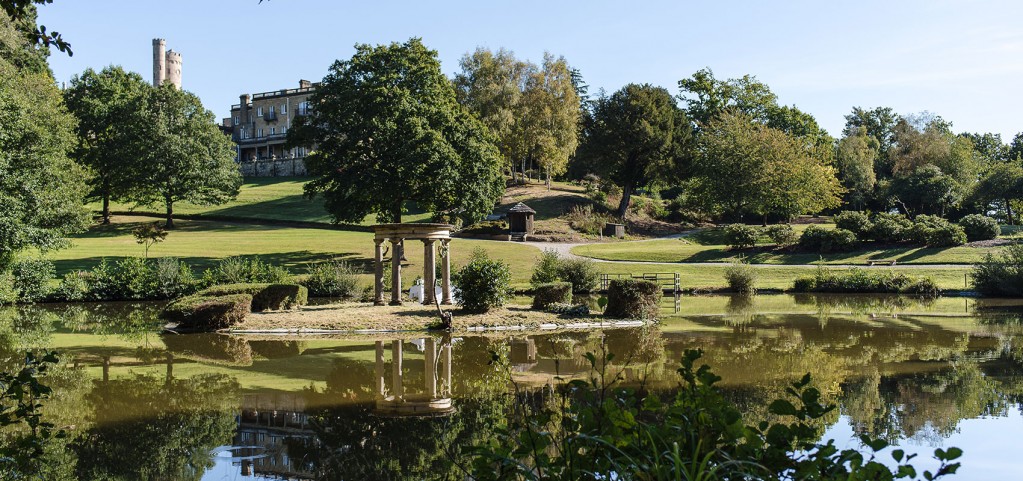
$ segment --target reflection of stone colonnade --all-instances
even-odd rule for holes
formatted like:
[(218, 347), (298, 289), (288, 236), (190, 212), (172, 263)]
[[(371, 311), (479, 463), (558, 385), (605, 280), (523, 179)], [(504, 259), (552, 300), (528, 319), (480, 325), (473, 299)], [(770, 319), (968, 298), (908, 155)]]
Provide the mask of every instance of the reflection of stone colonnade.
[(436, 338), (427, 336), (424, 340), (424, 352), (425, 356), (424, 389), (422, 393), (411, 394), (406, 392), (402, 367), (403, 351), (403, 340), (391, 340), (391, 385), (388, 391), (385, 373), (384, 352), (384, 341), (376, 341), (375, 366), (376, 413), (384, 415), (409, 416), (442, 415), (454, 412), (451, 396), (452, 343), (449, 338), (445, 338), (438, 347)]
[(441, 304), (450, 305), (452, 301), (450, 281), (450, 259), (449, 244), (451, 239), (450, 232), (453, 226), (446, 224), (383, 224), (373, 226), (375, 237), (374, 265), (375, 289), (374, 305), (384, 305), (383, 290), (384, 271), (383, 250), (383, 243), (388, 240), (391, 244), (391, 294), (390, 305), (401, 305), (402, 284), (401, 279), (401, 261), (405, 240), (422, 240), (424, 244), (424, 291), (423, 304), (431, 304), (435, 302), (436, 278), (436, 241), (440, 241), (442, 253), (442, 297)]

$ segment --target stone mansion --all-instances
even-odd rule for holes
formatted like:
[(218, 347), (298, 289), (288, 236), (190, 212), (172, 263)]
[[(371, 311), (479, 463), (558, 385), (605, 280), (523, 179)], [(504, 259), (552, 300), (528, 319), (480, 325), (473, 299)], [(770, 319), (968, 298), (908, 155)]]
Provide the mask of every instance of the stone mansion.
[(240, 94), (240, 103), (231, 106), (231, 117), (223, 119), (222, 127), (237, 145), (238, 155), (237, 160), (241, 166), (244, 175), (260, 176), (301, 175), (305, 174), (304, 159), (306, 152), (303, 148), (284, 149), (287, 131), (297, 117), (308, 114), (310, 110), (309, 98), (319, 84), (300, 79), (298, 88), (284, 89), (253, 94)]

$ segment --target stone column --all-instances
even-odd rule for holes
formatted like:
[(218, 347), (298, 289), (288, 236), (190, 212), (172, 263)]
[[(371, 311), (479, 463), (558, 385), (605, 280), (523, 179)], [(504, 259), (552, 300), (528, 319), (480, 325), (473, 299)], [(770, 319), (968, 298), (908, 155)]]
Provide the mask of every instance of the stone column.
[(394, 340), (392, 343), (392, 381), (393, 397), (395, 401), (402, 399), (404, 394), (402, 379), (402, 340)]
[(383, 280), (384, 272), (382, 247), (383, 239), (374, 239), (375, 244), (374, 281), (375, 292), (374, 305), (380, 306), (384, 305), (383, 290)]
[(424, 381), (426, 394), (431, 400), (437, 397), (437, 383), (436, 342), (435, 338), (428, 336), (425, 340), (425, 370)]
[(403, 239), (397, 238), (390, 239), (392, 245), (391, 272), (391, 298), (390, 305), (402, 305), (401, 296), (402, 292), (401, 279), (401, 247)]
[(436, 250), (434, 246), (436, 240), (430, 239), (423, 240), (424, 246), (424, 289), (423, 304), (429, 305), (434, 304), (436, 295), (435, 293), (436, 283), (436, 271), (435, 254)]
[(442, 348), (442, 380), (444, 388), (444, 392), (449, 398), (452, 393), (451, 375), (452, 367), (452, 345), (450, 339), (447, 339)]
[(384, 350), (383, 341), (376, 341), (375, 346), (375, 373), (376, 395), (377, 399), (383, 399), (386, 393), (385, 387), (384, 370)]
[(443, 239), (441, 242), (442, 249), (444, 249), (444, 254), (442, 258), (442, 300), (441, 304), (448, 305), (452, 305), (452, 300), (450, 276), (450, 261), (451, 255), (450, 246), (450, 239)]

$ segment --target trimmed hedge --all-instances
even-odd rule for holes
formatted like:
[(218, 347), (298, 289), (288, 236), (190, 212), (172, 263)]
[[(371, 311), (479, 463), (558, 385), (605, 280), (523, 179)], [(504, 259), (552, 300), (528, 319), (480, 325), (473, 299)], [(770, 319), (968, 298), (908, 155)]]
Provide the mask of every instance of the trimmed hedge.
[(933, 280), (929, 278), (919, 278), (900, 273), (895, 273), (891, 271), (871, 272), (856, 268), (838, 274), (825, 268), (819, 268), (814, 276), (802, 277), (796, 279), (793, 286), (793, 291), (800, 292), (846, 293), (895, 293), (937, 296), (940, 292)]
[(254, 283), (250, 284), (240, 283), (214, 286), (201, 291), (197, 295), (206, 296), (222, 296), (236, 294), (248, 294), (252, 296), (252, 312), (260, 312), (268, 310), (275, 310), (288, 309), (304, 305), (308, 302), (308, 288), (295, 284), (270, 284)]
[(243, 320), (247, 314), (251, 312), (253, 296), (245, 293), (217, 296), (194, 295), (181, 298), (169, 304), (161, 313), (161, 317), (166, 320), (178, 323), (179, 327), (203, 330), (215, 330), (229, 327)]
[(533, 288), (534, 294), (532, 305), (532, 309), (546, 309), (551, 305), (556, 303), (561, 304), (570, 304), (572, 300), (572, 283), (568, 282), (551, 282), (538, 285)]
[(653, 319), (657, 317), (659, 312), (659, 300), (661, 296), (661, 288), (654, 282), (645, 280), (623, 279), (615, 279), (610, 282), (607, 291), (608, 303), (604, 313), (605, 317), (615, 319)]

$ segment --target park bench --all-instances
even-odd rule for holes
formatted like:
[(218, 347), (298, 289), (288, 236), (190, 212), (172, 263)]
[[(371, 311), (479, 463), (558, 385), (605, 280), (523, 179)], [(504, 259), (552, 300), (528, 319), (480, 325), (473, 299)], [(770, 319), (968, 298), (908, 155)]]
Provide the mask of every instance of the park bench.
[(882, 265), (895, 266), (897, 262), (895, 259), (879, 259), (875, 260), (868, 260), (868, 266)]

